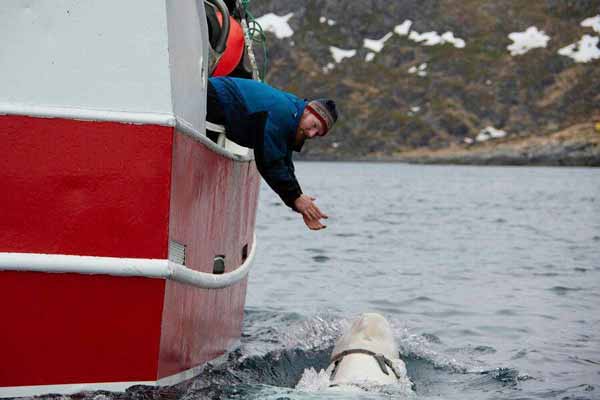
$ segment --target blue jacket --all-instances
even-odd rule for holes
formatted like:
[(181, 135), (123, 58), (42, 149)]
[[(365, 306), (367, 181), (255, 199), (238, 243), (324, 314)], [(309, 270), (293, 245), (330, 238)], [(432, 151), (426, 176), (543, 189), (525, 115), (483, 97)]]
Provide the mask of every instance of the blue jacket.
[(305, 108), (307, 101), (260, 82), (248, 79), (221, 77), (209, 79), (217, 94), (218, 101), (224, 110), (226, 134), (227, 138), (245, 147), (253, 148), (257, 167), (262, 176), (269, 186), (279, 195), (286, 205), (294, 209), (294, 200), (301, 195), (302, 191), (294, 173), (294, 166), (292, 160), (292, 151), (299, 151), (301, 146), (296, 149), (294, 144), (296, 131)]

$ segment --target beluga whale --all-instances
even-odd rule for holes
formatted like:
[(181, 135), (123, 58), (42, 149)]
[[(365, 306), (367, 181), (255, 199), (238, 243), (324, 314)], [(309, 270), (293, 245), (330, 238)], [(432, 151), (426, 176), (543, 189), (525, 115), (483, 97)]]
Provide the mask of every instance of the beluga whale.
[(398, 384), (402, 385), (411, 391), (413, 385), (407, 375), (405, 363), (400, 359), (398, 349), (389, 323), (382, 315), (375, 313), (365, 313), (356, 319), (337, 341), (332, 352), (329, 365), (326, 371), (329, 376), (329, 388), (343, 390), (354, 390), (358, 389), (367, 390), (374, 385), (376, 386)]

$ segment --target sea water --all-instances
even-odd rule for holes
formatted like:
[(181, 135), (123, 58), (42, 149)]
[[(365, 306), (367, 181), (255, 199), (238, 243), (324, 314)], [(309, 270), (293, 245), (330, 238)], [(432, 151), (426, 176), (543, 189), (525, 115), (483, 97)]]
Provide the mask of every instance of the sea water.
[[(87, 393), (84, 398), (287, 399), (382, 399), (397, 398), (444, 399), (600, 399), (600, 169), (503, 167), (425, 166), (385, 163), (298, 163), (295, 170), (305, 193), (315, 196), (322, 211), (329, 215), (325, 231), (308, 232), (298, 214), (291, 211), (263, 184), (257, 221), (257, 255), (249, 280), (242, 345), (222, 363), (208, 367), (203, 376), (172, 388), (136, 387), (124, 394)], [(366, 392), (328, 392), (324, 373), (334, 342), (353, 318), (364, 312), (379, 312), (389, 320), (416, 391), (380, 386)]]

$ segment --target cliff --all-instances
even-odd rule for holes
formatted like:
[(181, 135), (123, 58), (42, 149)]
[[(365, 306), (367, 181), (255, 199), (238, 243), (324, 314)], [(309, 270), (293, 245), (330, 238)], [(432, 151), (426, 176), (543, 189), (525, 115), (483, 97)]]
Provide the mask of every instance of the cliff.
[(569, 165), (600, 165), (597, 131), (572, 127), (589, 126), (600, 118), (600, 15), (598, 0), (493, 1), (465, 0), (340, 1), (326, 0), (293, 1), (289, 0), (252, 0), (251, 9), (256, 18), (273, 12), (276, 24), (286, 24), (291, 32), (275, 34), (267, 32), (269, 55), (268, 83), (305, 97), (332, 97), (337, 101), (341, 117), (332, 134), (305, 147), (301, 159), (394, 159), (425, 162), (434, 160), (433, 154), (456, 154), (444, 160), (454, 162), (469, 159), (476, 163), (482, 157), (468, 155), (506, 151), (508, 143), (538, 143), (539, 157), (519, 156), (526, 153), (516, 151), (509, 157), (484, 157), (486, 163), (526, 163), (556, 164), (561, 152), (560, 132), (568, 132), (587, 149), (581, 157), (565, 147)]

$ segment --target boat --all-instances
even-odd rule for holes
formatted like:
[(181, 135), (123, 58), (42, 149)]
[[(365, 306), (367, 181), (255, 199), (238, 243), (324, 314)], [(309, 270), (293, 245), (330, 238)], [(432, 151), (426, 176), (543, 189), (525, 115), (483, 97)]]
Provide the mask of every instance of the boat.
[[(193, 0), (60, 0), (3, 0), (0, 4), (0, 30), (4, 39), (0, 51), (0, 141), (3, 155), (0, 159), (0, 302), (3, 311), (0, 333), (0, 398), (56, 393), (67, 394), (87, 390), (121, 391), (133, 385), (172, 385), (199, 374), (204, 366), (240, 343), (248, 273), (256, 253), (255, 222), (260, 178), (250, 150), (231, 143), (221, 133), (215, 142), (206, 136), (206, 84), (217, 56), (210, 45), (205, 2)], [(252, 54), (248, 39), (244, 58)]]

